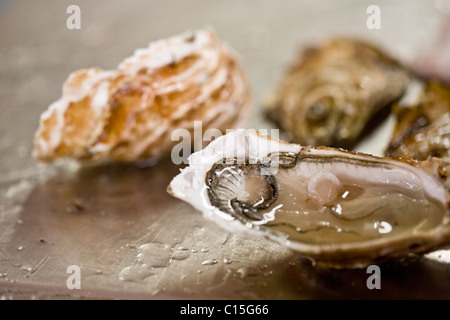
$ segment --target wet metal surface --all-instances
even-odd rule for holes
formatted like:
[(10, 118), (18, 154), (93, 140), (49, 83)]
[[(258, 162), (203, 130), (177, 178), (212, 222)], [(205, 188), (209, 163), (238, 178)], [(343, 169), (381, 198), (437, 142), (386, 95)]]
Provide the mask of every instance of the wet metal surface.
[[(66, 9), (71, 1), (14, 1), (0, 6), (0, 299), (104, 298), (183, 299), (246, 299), (407, 298), (450, 299), (450, 251), (446, 250), (405, 262), (381, 266), (381, 289), (368, 290), (366, 270), (327, 270), (270, 241), (241, 234), (228, 234), (188, 205), (171, 197), (166, 191), (167, 185), (180, 169), (164, 158), (154, 165), (114, 164), (82, 167), (69, 162), (51, 166), (37, 165), (30, 155), (33, 136), (41, 112), (60, 95), (62, 83), (70, 72), (79, 68), (94, 66), (113, 68), (136, 48), (145, 46), (149, 41), (206, 25), (214, 26), (219, 35), (241, 54), (254, 90), (254, 115), (248, 127), (268, 128), (258, 109), (265, 96), (275, 85), (288, 62), (300, 46), (338, 34), (356, 35), (379, 43), (405, 61), (410, 61), (438, 28), (442, 14), (432, 2), (412, 1), (405, 8), (404, 1), (378, 1), (382, 11), (382, 30), (366, 29), (367, 1), (318, 1), (314, 8), (301, 1), (163, 1), (117, 1), (76, 1), (82, 11), (82, 30), (68, 30)], [(389, 134), (383, 129), (360, 146), (360, 150), (380, 153)], [(80, 289), (68, 289), (68, 267), (74, 265), (80, 267)]]

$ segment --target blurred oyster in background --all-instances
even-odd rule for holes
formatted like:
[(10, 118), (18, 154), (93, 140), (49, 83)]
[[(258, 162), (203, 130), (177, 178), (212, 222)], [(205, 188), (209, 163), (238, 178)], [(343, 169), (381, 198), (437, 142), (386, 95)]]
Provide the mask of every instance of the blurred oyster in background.
[(194, 131), (194, 121), (202, 121), (202, 129), (216, 128), (223, 132), (238, 125), (240, 121), (244, 121), (251, 104), (250, 89), (246, 76), (234, 52), (219, 40), (211, 29), (203, 29), (195, 32), (190, 32), (153, 42), (147, 48), (135, 50), (134, 55), (124, 60), (116, 70), (106, 71), (99, 68), (84, 69), (72, 73), (64, 84), (62, 98), (50, 105), (41, 117), (39, 128), (35, 135), (35, 145), (34, 156), (41, 161), (50, 161), (62, 157), (85, 159), (131, 161), (144, 158), (159, 157), (167, 153), (176, 142), (171, 141), (171, 133), (178, 128)]
[(397, 122), (393, 133), (392, 138), (386, 151), (386, 155), (392, 157), (412, 158), (418, 160), (426, 160), (432, 157), (441, 159), (440, 173), (449, 192), (450, 190), (450, 88), (443, 85), (437, 82), (429, 82), (424, 87), (418, 101), (412, 105), (402, 105), (398, 104), (394, 106), (393, 110), (397, 118)]
[(407, 85), (409, 77), (408, 72), (395, 60), (379, 49), (365, 42), (344, 38), (335, 38), (319, 47), (312, 48), (302, 51), (288, 71), (278, 89), (269, 100), (266, 107), (267, 116), (279, 125), (288, 140), (305, 145), (319, 145), (349, 147), (355, 144), (363, 131), (374, 116), (384, 108), (401, 97)]

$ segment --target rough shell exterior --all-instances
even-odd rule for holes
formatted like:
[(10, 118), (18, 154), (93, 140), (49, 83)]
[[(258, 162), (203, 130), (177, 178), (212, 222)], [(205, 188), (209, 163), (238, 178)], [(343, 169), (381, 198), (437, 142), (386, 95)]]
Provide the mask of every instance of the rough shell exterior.
[(196, 32), (190, 32), (153, 42), (147, 48), (135, 50), (134, 55), (124, 60), (116, 70), (106, 71), (99, 68), (84, 69), (72, 73), (64, 84), (62, 97), (51, 105), (42, 115), (39, 128), (35, 135), (35, 145), (34, 156), (41, 161), (50, 161), (62, 157), (85, 159), (131, 161), (143, 158), (159, 157), (167, 153), (176, 142), (171, 141), (171, 133), (178, 128), (194, 131), (194, 121), (202, 121), (202, 129), (214, 128), (222, 131), (237, 126), (239, 122), (245, 120), (245, 115), (251, 104), (250, 89), (246, 76), (236, 56), (225, 44), (221, 43), (213, 31), (209, 29), (203, 29)]
[(389, 157), (412, 158), (421, 161), (426, 160), (433, 157), (441, 159), (440, 173), (448, 192), (450, 193), (450, 87), (441, 84), (437, 82), (430, 82), (425, 84), (418, 101), (410, 105), (403, 106), (398, 103), (393, 109), (397, 119), (397, 122), (389, 145), (385, 153)]
[(288, 69), (276, 91), (268, 100), (266, 106), (267, 117), (276, 123), (289, 141), (305, 145), (342, 147), (349, 148), (357, 143), (374, 118), (383, 118), (379, 113), (402, 96), (409, 79), (408, 73), (400, 63), (373, 45), (357, 40), (346, 38), (334, 38), (320, 46), (303, 50)]

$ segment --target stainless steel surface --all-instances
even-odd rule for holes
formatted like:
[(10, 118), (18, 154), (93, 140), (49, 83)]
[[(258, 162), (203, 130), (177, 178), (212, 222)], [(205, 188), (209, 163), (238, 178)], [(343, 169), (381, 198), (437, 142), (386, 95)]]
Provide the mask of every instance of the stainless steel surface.
[[(206, 25), (212, 25), (222, 39), (230, 44), (241, 56), (253, 87), (254, 102), (253, 115), (247, 127), (269, 128), (270, 124), (264, 121), (259, 108), (264, 98), (274, 87), (298, 48), (335, 35), (354, 35), (377, 43), (405, 62), (409, 62), (430, 43), (443, 18), (438, 1), (377, 1), (381, 9), (381, 30), (368, 30), (366, 25), (368, 1), (315, 1), (312, 7), (310, 1), (139, 1), (75, 1), (81, 7), (81, 30), (66, 29), (67, 8), (73, 1), (11, 1), (0, 8), (0, 299), (108, 298), (181, 299), (307, 299), (332, 298), (450, 298), (450, 250), (440, 251), (413, 261), (381, 266), (381, 290), (368, 290), (366, 270), (329, 270), (313, 266), (308, 260), (267, 240), (239, 234), (229, 234), (205, 219), (188, 205), (171, 197), (165, 190), (169, 182), (179, 169), (167, 159), (148, 167), (122, 164), (80, 167), (70, 162), (48, 167), (37, 165), (30, 155), (33, 136), (41, 112), (60, 95), (62, 83), (70, 72), (83, 67), (99, 66), (107, 69), (113, 68), (124, 58), (150, 41)], [(360, 146), (360, 150), (380, 153), (389, 134), (389, 123)], [(81, 289), (68, 289), (66, 282), (70, 275), (66, 269), (72, 265), (80, 266), (81, 273)]]

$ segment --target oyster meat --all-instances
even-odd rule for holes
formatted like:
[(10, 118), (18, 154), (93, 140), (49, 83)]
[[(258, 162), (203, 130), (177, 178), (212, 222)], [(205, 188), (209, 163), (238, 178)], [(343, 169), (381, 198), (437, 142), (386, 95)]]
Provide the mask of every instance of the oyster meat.
[(368, 123), (376, 117), (380, 121), (386, 113), (387, 107), (402, 96), (409, 80), (409, 74), (401, 64), (377, 48), (364, 42), (346, 38), (335, 38), (320, 47), (304, 50), (288, 70), (277, 90), (268, 100), (266, 107), (267, 116), (276, 123), (283, 132), (288, 140), (302, 145), (325, 146), (336, 146), (349, 148), (359, 141), (364, 130), (368, 128)]
[(223, 132), (227, 129), (239, 126), (239, 122), (244, 121), (251, 104), (249, 84), (237, 56), (228, 46), (221, 42), (212, 29), (202, 29), (195, 32), (189, 32), (153, 42), (146, 48), (136, 50), (134, 54), (123, 61), (117, 69), (108, 71), (97, 68), (84, 69), (72, 73), (64, 84), (62, 98), (50, 105), (40, 118), (40, 125), (35, 135), (34, 155), (38, 160), (49, 161), (63, 157), (83, 159), (131, 161), (143, 158), (159, 157), (170, 151), (176, 142), (172, 141), (171, 134), (176, 129), (185, 129), (194, 132), (194, 121), (202, 121), (202, 130), (213, 128)]
[(397, 104), (393, 109), (396, 116), (397, 120), (391, 140), (385, 153), (390, 157), (412, 158), (418, 160), (426, 160), (432, 157), (438, 158), (442, 160), (439, 170), (442, 178), (447, 189), (450, 193), (450, 88), (443, 85), (437, 82), (432, 81), (425, 84), (418, 101), (412, 105), (403, 105)]
[(333, 267), (362, 267), (394, 258), (400, 258), (412, 253), (423, 253), (450, 243), (450, 218), (447, 212), (447, 197), (445, 189), (437, 177), (437, 160), (433, 159), (423, 162), (398, 160), (326, 147), (304, 147), (263, 136), (255, 131), (240, 129), (218, 138), (203, 150), (190, 155), (188, 166), (170, 182), (168, 190), (172, 195), (187, 202), (230, 232), (243, 231), (263, 236), (278, 242), (322, 264)]

